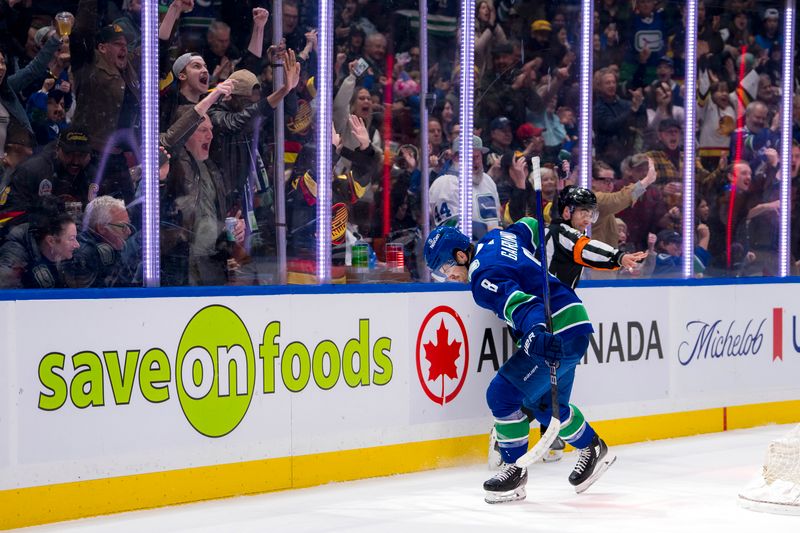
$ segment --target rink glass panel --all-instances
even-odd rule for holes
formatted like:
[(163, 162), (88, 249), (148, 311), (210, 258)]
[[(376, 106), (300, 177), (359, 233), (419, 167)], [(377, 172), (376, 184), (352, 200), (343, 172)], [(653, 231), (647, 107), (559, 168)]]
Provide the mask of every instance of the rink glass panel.
[[(342, 134), (342, 148), (334, 155), (332, 227), (337, 234), (342, 217), (347, 214), (347, 229), (341, 242), (334, 241), (332, 275), (349, 283), (390, 283), (419, 281), (425, 268), (421, 258), (422, 222), (429, 209), (421, 203), (421, 181), (422, 159), (427, 154), (438, 156), (449, 149), (451, 136), (437, 126), (433, 146), (423, 147), (421, 140), (422, 121), (420, 106), (422, 76), (418, 2), (388, 2), (377, 1), (357, 2), (349, 0), (335, 2), (333, 30), (336, 65), (333, 112), (335, 128)], [(434, 123), (441, 124), (441, 108), (450, 93), (448, 108), (457, 110), (458, 106), (449, 89), (449, 83), (458, 62), (454, 56), (457, 18), (432, 5), (435, 21), (429, 31), (429, 92), (434, 92), (436, 79), (447, 78), (437, 97), (430, 98), (428, 110)], [(350, 119), (365, 124), (368, 146), (359, 140)], [(358, 152), (352, 160), (346, 156), (347, 148)], [(448, 125), (451, 129), (457, 120), (450, 112)]]
[[(162, 204), (162, 214), (175, 215), (188, 237), (188, 254), (185, 246), (165, 265), (174, 225), (162, 219), (161, 243), (162, 259), (162, 285), (264, 285), (288, 282), (312, 283), (316, 280), (317, 146), (314, 136), (314, 100), (317, 90), (313, 78), (318, 59), (318, 48), (309, 43), (318, 27), (317, 9), (305, 3), (283, 2), (281, 16), (276, 16), (273, 4), (268, 2), (269, 18), (261, 39), (257, 37), (258, 21), (249, 7), (226, 2), (212, 2), (206, 7), (196, 3), (193, 11), (181, 15), (168, 51), (161, 51), (167, 65), (186, 52), (199, 52), (205, 60), (211, 97), (215, 86), (232, 76), (236, 80), (233, 94), (217, 101), (210, 110), (211, 140), (207, 166), (216, 190), (198, 187), (205, 200), (193, 205), (203, 208), (207, 215), (203, 221), (196, 218), (187, 224), (180, 205), (171, 210)], [(287, 96), (283, 90), (286, 74), (286, 50), (292, 50), (300, 65), (300, 80)], [(283, 40), (273, 40), (273, 24), (282, 25)], [(279, 159), (283, 166), (283, 175), (277, 176)], [(283, 221), (276, 218), (281, 208), (285, 214)], [(192, 241), (202, 236), (201, 246)], [(283, 113), (279, 111), (278, 102), (283, 102)], [(191, 160), (193, 173), (199, 168)], [(166, 112), (162, 99), (161, 116)]]
[[(204, 267), (193, 262), (195, 228), (183, 213), (175, 154), (160, 194), (161, 285), (315, 283), (317, 240), (331, 237), (331, 281), (352, 283), (417, 281), (424, 268), (420, 260), (421, 224), (430, 211), (420, 200), (419, 179), (401, 154), (416, 151), (416, 165), (425, 154), (437, 156), (430, 179), (441, 173), (458, 126), (457, 14), (429, 5), (429, 85), (432, 138), (427, 148), (420, 145), (419, 78), (418, 3), (344, 2), (334, 3), (334, 48), (346, 56), (336, 73), (332, 100), (339, 94), (352, 62), (366, 55), (366, 34), (375, 28), (387, 38), (381, 61), (372, 56), (370, 69), (356, 80), (349, 105), (354, 112), (362, 86), (371, 100), (363, 112), (376, 158), (356, 172), (334, 154), (331, 236), (317, 235), (314, 197), (316, 154), (320, 145), (314, 135), (313, 50), (303, 68), (294, 103), (287, 107), (283, 143), (276, 147), (272, 113), (268, 113), (248, 135), (228, 135), (214, 126), (209, 158), (226, 179), (248, 184), (240, 190), (227, 190), (214, 222), (215, 238), (203, 242), (215, 275), (206, 277)], [(771, 162), (771, 139), (780, 137), (780, 121), (774, 120), (780, 96), (780, 47), (784, 6), (766, 2), (734, 2), (727, 6), (705, 5), (699, 9), (698, 89), (698, 115), (695, 221), (670, 212), (683, 206), (681, 181), (672, 178), (666, 161), (644, 199), (653, 208), (624, 210), (617, 215), (627, 227), (625, 250), (648, 250), (648, 237), (670, 229), (681, 233), (683, 224), (708, 227), (707, 255), (699, 251), (696, 277), (777, 275), (779, 215), (771, 206), (778, 197), (775, 176), (761, 167)], [(481, 19), (483, 2), (476, 2), (476, 40), (489, 28), (489, 48), (476, 49), (475, 129), (488, 147), (492, 142), (491, 120), (503, 115), (511, 122), (512, 151), (525, 151), (525, 123), (545, 128), (553, 102), (544, 102), (538, 115), (535, 101), (490, 77), (494, 68), (520, 73), (531, 58), (536, 29), (549, 28), (548, 46), (573, 52), (543, 60), (529, 82), (539, 81), (574, 55), (568, 77), (555, 93), (555, 117), (567, 133), (567, 142), (553, 144), (550, 127), (543, 132), (542, 162), (555, 167), (563, 150), (570, 151), (573, 170), (578, 163), (576, 126), (579, 120), (579, 3), (517, 3), (509, 13), (496, 5), (494, 22)], [(76, 216), (76, 232), (88, 231), (83, 214), (90, 198), (110, 194), (125, 201), (131, 226), (121, 219), (104, 223), (100, 233), (111, 247), (112, 269), (102, 266), (98, 254), (75, 265), (62, 258), (54, 272), (68, 271), (67, 286), (141, 286), (142, 245), (140, 164), (138, 85), (132, 80), (118, 112), (107, 111), (99, 98), (85, 111), (93, 86), (80, 83), (75, 61), (69, 74), (72, 105), (66, 112), (67, 121), (89, 130), (91, 149), (84, 190), (63, 190), (51, 182), (51, 192), (62, 202), (61, 209)], [(640, 161), (662, 139), (658, 124), (664, 117), (680, 118), (680, 108), (691, 100), (681, 91), (684, 3), (667, 2), (655, 5), (666, 35), (662, 52), (671, 62), (645, 60), (644, 73), (638, 70), (640, 55), (631, 53), (649, 40), (636, 34), (636, 10), (623, 1), (596, 1), (593, 67), (598, 85), (601, 71), (618, 73), (615, 96), (629, 102), (640, 85), (649, 90), (642, 103), (646, 116), (618, 131), (627, 139), (613, 143), (597, 117), (598, 91), (593, 92), (593, 157), (612, 166), (614, 191), (643, 176), (643, 167), (623, 163)], [(252, 15), (220, 2), (181, 16), (159, 65), (164, 90), (174, 59), (187, 49), (207, 56), (210, 78), (220, 60), (214, 60), (207, 28), (212, 19), (224, 21), (231, 27), (230, 46), (244, 56), (251, 35)], [(73, 25), (74, 34), (90, 16), (95, 31), (111, 21), (121, 26), (129, 49), (128, 61), (139, 80), (138, 15), (113, 9), (106, 14), (83, 13)], [(45, 98), (44, 107), (31, 105), (29, 115), (34, 130), (44, 135), (31, 156), (40, 157), (40, 146), (47, 144), (47, 120), (67, 99)], [(771, 133), (737, 141), (736, 129), (748, 127), (746, 109), (755, 99), (766, 103), (766, 116), (753, 112)], [(318, 26), (316, 7), (299, 1), (293, 43), (299, 53), (304, 47), (305, 31)], [(663, 114), (653, 82), (669, 66), (677, 87), (670, 110)], [(77, 2), (67, 2), (48, 13), (34, 11), (30, 27), (57, 25), (53, 16), (65, 10), (78, 17)], [(681, 277), (680, 266), (658, 270), (650, 258), (639, 272), (610, 278)], [(227, 240), (224, 218), (237, 216), (249, 221), (242, 246)], [(730, 111), (707, 119), (712, 84), (721, 93), (728, 88)], [(402, 244), (403, 267), (386, 268), (387, 243)], [(272, 92), (272, 62), (256, 69), (263, 96)], [(274, 212), (278, 201), (286, 208), (286, 239), (280, 242)], [(5, 153), (25, 155), (26, 140), (7, 134)], [(280, 157), (285, 163), (283, 198), (277, 192), (274, 163)], [(489, 155), (482, 163), (489, 174), (503, 174), (499, 158)], [(778, 36), (772, 39), (767, 32), (772, 7), (778, 10)], [(513, 220), (500, 195), (499, 218), (503, 224)], [(234, 156), (242, 143), (259, 158)], [(800, 149), (793, 148), (792, 178), (797, 174)], [(759, 76), (754, 89), (745, 78), (753, 67)], [(728, 173), (718, 158), (726, 152), (726, 163), (741, 162)], [(265, 31), (263, 58), (271, 41), (271, 20)], [(41, 82), (22, 91), (28, 98), (43, 88)], [(35, 204), (48, 190), (47, 184), (34, 190)], [(503, 67), (508, 52), (498, 27), (511, 47), (511, 62)], [(792, 257), (797, 257), (797, 236), (790, 242)], [(699, 227), (694, 239), (700, 246), (705, 229)], [(280, 253), (286, 254), (286, 269), (278, 269)], [(677, 161), (679, 177), (682, 160), (667, 152), (666, 159)], [(750, 182), (737, 169), (750, 166)], [(366, 267), (362, 267), (363, 244), (367, 244)], [(6, 204), (13, 202), (13, 181)], [(162, 19), (170, 2), (162, 2)], [(14, 278), (3, 286), (18, 286)], [(162, 100), (160, 115), (168, 113)]]
[[(641, 3), (635, 8), (623, 2), (599, 1), (594, 6), (592, 138), (592, 189), (615, 192), (645, 177), (647, 156), (655, 160), (658, 178), (637, 204), (616, 214), (621, 222), (602, 219), (592, 228), (594, 236), (628, 251), (649, 251), (648, 259), (632, 273), (587, 273), (587, 279), (628, 279), (681, 276), (681, 258), (667, 245), (686, 223), (708, 227), (708, 243), (703, 237), (707, 230), (700, 226), (695, 237), (698, 246), (695, 276), (733, 276), (770, 274), (777, 250), (777, 214), (764, 211), (759, 220), (747, 222), (747, 213), (768, 190), (754, 186), (732, 210), (729, 233), (725, 178), (715, 168), (714, 152), (700, 126), (697, 130), (696, 221), (686, 222), (682, 208), (682, 119), (687, 100), (683, 89), (684, 2)], [(364, 120), (375, 157), (354, 168), (349, 158), (333, 155), (331, 281), (354, 283), (415, 281), (422, 278), (420, 221), (433, 214), (420, 201), (418, 169), (421, 157), (431, 156), (431, 182), (446, 171), (452, 157), (451, 144), (458, 131), (458, 61), (455, 31), (459, 14), (429, 6), (429, 146), (420, 144), (418, 14), (417, 3), (387, 6), (377, 2), (336, 2), (333, 21), (336, 70), (334, 82), (334, 126), (346, 130), (342, 144), (350, 149), (358, 145), (344, 117), (351, 112)], [(578, 182), (580, 99), (580, 4), (575, 2), (546, 5), (523, 1), (509, 11), (476, 3), (476, 50), (475, 131), (492, 150), (482, 163), (498, 186), (498, 221), (504, 226), (520, 216), (508, 208), (508, 172), (501, 162), (503, 152), (539, 152), (547, 176), (567, 157), (572, 165), (572, 181)], [(313, 185), (314, 147), (303, 136), (304, 101), (313, 99), (305, 68), (298, 90), (299, 120), (287, 115), (283, 156), (286, 162), (287, 274), (288, 283), (313, 282), (316, 233), (307, 185)], [(726, 10), (699, 8), (699, 51), (734, 50), (708, 36), (708, 28), (728, 30), (728, 38), (751, 42), (749, 52), (755, 59), (745, 61), (745, 75), (751, 63), (759, 63), (755, 37), (764, 25), (766, 4), (743, 8), (750, 17), (734, 16), (738, 5)], [(602, 81), (614, 75), (613, 101), (639, 104), (636, 112), (607, 132), (609, 121), (602, 113)], [(236, 283), (280, 283), (283, 279), (274, 269), (273, 253), (266, 247), (246, 276), (237, 275)], [(697, 86), (705, 91), (724, 71), (738, 83), (741, 71), (700, 57), (697, 71), (713, 72), (708, 84)], [(492, 120), (506, 116), (511, 132), (511, 145), (494, 147)], [(403, 267), (387, 266), (387, 243), (402, 244)], [(366, 71), (345, 83), (360, 58), (368, 63)], [(749, 102), (737, 103), (734, 130)], [(367, 33), (376, 30), (386, 38), (368, 43)], [(730, 120), (717, 118), (720, 132), (730, 131)], [(743, 18), (749, 19), (750, 37), (741, 29)], [(514, 82), (537, 91), (513, 90)], [(727, 146), (716, 137), (719, 153)], [(704, 118), (704, 107), (697, 106), (698, 117)], [(314, 16), (300, 5), (301, 15)], [(609, 164), (610, 175), (598, 162)]]
[[(610, 273), (591, 271), (585, 276), (591, 279), (631, 280), (652, 277), (682, 277), (679, 238), (682, 222), (683, 161), (682, 138), (686, 100), (683, 89), (686, 2), (658, 2), (647, 0), (631, 4), (625, 2), (597, 0), (594, 7), (592, 106), (593, 155), (590, 179), (591, 189), (600, 194), (601, 212), (599, 220), (592, 227), (592, 237), (628, 252), (648, 251), (648, 257), (635, 269)], [(657, 179), (636, 202), (630, 205), (631, 188), (648, 174), (648, 158), (654, 161)], [(665, 238), (663, 243), (655, 240), (659, 234)], [(668, 240), (672, 243), (669, 248), (661, 248)]]
[[(475, 60), (477, 72), (474, 125), (489, 150), (483, 167), (496, 184), (499, 203), (498, 218), (501, 225), (509, 225), (523, 216), (536, 215), (532, 189), (528, 186), (523, 202), (511, 202), (510, 198), (519, 185), (514, 183), (510, 169), (514, 158), (539, 156), (542, 170), (545, 217), (549, 221), (551, 202), (557, 193), (557, 179), (562, 178), (558, 187), (564, 188), (567, 176), (576, 176), (579, 158), (580, 68), (581, 2), (517, 2), (510, 11), (506, 3), (496, 5), (478, 1), (476, 5), (476, 30)], [(484, 189), (473, 200), (475, 238), (491, 226)], [(572, 166), (566, 174), (561, 171), (563, 161), (568, 161)]]
[[(784, 5), (773, 2), (732, 2), (724, 11), (713, 5), (699, 11), (698, 38), (698, 164), (696, 168), (695, 239), (698, 246), (705, 232), (709, 234), (707, 250), (711, 258), (701, 275), (696, 263), (695, 274), (710, 277), (775, 276), (780, 274), (779, 246), (782, 227), (779, 206), (780, 193), (781, 95)], [(792, 175), (796, 175), (796, 165), (792, 165)]]
[[(101, 14), (89, 3), (79, 6), (79, 2), (19, 3), (5, 14), (2, 49), (5, 66), (3, 105), (12, 115), (5, 125), (3, 153), (2, 236), (0, 247), (2, 288), (72, 287), (124, 287), (141, 285), (141, 204), (137, 201), (142, 172), (140, 142), (142, 109), (140, 85), (141, 45), (140, 12), (136, 6), (123, 9), (112, 3)], [(120, 202), (109, 202), (111, 196)]]
[[(233, 134), (215, 124), (213, 157), (227, 181), (234, 185), (226, 215), (236, 217), (239, 211), (248, 224), (244, 244), (222, 242), (223, 255), (229, 255), (223, 284), (317, 284), (319, 262), (330, 261), (330, 283), (401, 282), (419, 278), (416, 249), (421, 243), (418, 221), (423, 214), (419, 200), (419, 173), (410, 168), (404, 174), (396, 160), (400, 145), (413, 149), (416, 166), (420, 159), (418, 5), (336, 1), (328, 31), (334, 31), (331, 65), (326, 66), (332, 76), (332, 125), (337, 134), (332, 141), (318, 139), (318, 111), (321, 101), (318, 97), (319, 48), (307, 48), (307, 32), (319, 28), (317, 7), (308, 2), (282, 3), (285, 44), (303, 58), (300, 80), (293, 95), (284, 99), (284, 141), (276, 143), (271, 112), (265, 114), (259, 128), (253, 126), (242, 134)], [(330, 210), (331, 228), (320, 229), (317, 222), (320, 208), (318, 150), (331, 151), (330, 185), (324, 207)], [(272, 91), (274, 61), (270, 61), (257, 71), (264, 97)], [(275, 181), (277, 160), (284, 162), (283, 180), (285, 193), (282, 199)], [(230, 33), (241, 51), (247, 47), (248, 30)], [(278, 203), (285, 209), (285, 226), (275, 219)], [(257, 151), (265, 167), (254, 165), (250, 155)], [(242, 12), (235, 20), (249, 21)], [(387, 242), (391, 251), (387, 268)], [(268, 31), (265, 47), (272, 41)], [(285, 242), (279, 235), (285, 228)], [(318, 257), (321, 249), (328, 257)], [(285, 269), (279, 265), (285, 256)]]

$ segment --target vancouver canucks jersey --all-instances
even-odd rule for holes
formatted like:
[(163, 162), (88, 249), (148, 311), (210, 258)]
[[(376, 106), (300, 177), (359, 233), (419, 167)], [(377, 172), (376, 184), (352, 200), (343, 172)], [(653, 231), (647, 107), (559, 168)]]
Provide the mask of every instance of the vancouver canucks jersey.
[[(543, 281), (541, 265), (536, 255), (538, 244), (538, 222), (532, 218), (526, 217), (504, 230), (497, 229), (490, 232), (478, 243), (475, 256), (469, 267), (469, 275), (472, 293), (477, 304), (492, 311), (510, 326), (517, 339), (539, 324), (546, 324), (543, 300)], [(572, 289), (562, 283), (554, 276), (548, 273), (553, 332), (567, 338), (589, 333), (593, 331), (587, 312), (581, 301)]]

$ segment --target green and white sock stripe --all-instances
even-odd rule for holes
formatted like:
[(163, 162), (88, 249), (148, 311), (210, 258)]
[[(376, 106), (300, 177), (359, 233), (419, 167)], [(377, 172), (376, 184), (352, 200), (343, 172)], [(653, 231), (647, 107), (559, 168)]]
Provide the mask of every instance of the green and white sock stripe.
[(553, 333), (557, 334), (572, 327), (582, 324), (589, 323), (588, 313), (583, 305), (579, 301), (564, 307), (555, 312), (552, 317)]
[(537, 297), (518, 291), (514, 291), (508, 298), (504, 307), (504, 316), (506, 321), (512, 328), (516, 327), (513, 321), (513, 313), (519, 306), (535, 299)]
[(509, 443), (523, 441), (528, 439), (530, 422), (524, 415), (522, 419), (512, 420), (503, 420), (495, 419), (494, 422), (497, 435), (497, 439), (498, 443)]
[(563, 439), (568, 442), (581, 434), (585, 426), (585, 418), (581, 411), (573, 404), (569, 404), (570, 410), (569, 418), (561, 424), (561, 428), (558, 435)]

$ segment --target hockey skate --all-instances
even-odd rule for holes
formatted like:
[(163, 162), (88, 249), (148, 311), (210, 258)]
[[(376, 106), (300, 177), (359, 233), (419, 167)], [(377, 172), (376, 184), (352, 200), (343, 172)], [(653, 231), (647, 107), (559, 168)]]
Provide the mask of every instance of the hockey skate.
[(576, 465), (569, 477), (569, 482), (575, 487), (576, 493), (581, 493), (588, 489), (615, 461), (616, 457), (613, 453), (609, 454), (607, 446), (599, 436), (595, 435), (590, 446), (579, 450), (579, 457)]
[(504, 463), (496, 474), (484, 483), (483, 487), (486, 492), (485, 501), (490, 504), (507, 502), (525, 499), (526, 495), (525, 486), (528, 477), (526, 468), (517, 466), (512, 463)]

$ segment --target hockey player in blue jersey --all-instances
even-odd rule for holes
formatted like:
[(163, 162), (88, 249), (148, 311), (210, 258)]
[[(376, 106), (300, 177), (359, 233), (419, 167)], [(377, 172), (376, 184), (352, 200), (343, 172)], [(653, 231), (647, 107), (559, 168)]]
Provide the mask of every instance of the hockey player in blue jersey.
[(477, 304), (492, 311), (507, 323), (520, 347), (502, 366), (487, 388), (487, 403), (492, 413), (503, 463), (498, 473), (484, 483), (487, 503), (497, 503), (524, 499), (527, 469), (514, 463), (527, 452), (530, 421), (520, 408), (527, 403), (540, 423), (549, 424), (551, 417), (551, 402), (540, 402), (550, 387), (549, 363), (558, 364), (558, 415), (562, 425), (559, 435), (579, 451), (578, 460), (568, 480), (579, 494), (592, 485), (616, 459), (576, 406), (569, 403), (575, 369), (587, 348), (593, 330), (586, 310), (575, 292), (552, 275), (548, 275), (553, 332), (547, 332), (543, 298), (544, 292), (542, 270), (536, 255), (539, 244), (537, 220), (527, 217), (503, 230), (497, 229), (490, 232), (475, 246), (454, 227), (438, 227), (432, 230), (425, 243), (424, 257), (430, 269), (443, 275), (450, 281), (470, 283), (473, 296)]
[[(581, 277), (584, 267), (600, 270), (612, 271), (621, 268), (632, 270), (638, 262), (648, 257), (646, 252), (626, 253), (607, 244), (587, 237), (585, 232), (589, 225), (597, 220), (598, 210), (598, 202), (595, 194), (589, 189), (569, 185), (559, 193), (557, 214), (545, 233), (548, 271), (560, 281), (572, 289), (576, 288)], [(501, 461), (496, 439), (496, 430), (490, 434), (489, 459), (490, 468), (498, 466)], [(560, 460), (565, 445), (560, 437), (551, 444), (549, 452), (543, 459), (547, 462)], [(542, 399), (535, 403), (531, 398), (526, 398), (523, 411), (538, 403), (544, 402), (549, 404), (550, 393), (545, 393)], [(542, 434), (546, 431), (546, 424), (539, 426)], [(654, 175), (655, 171), (651, 160), (650, 170)]]

